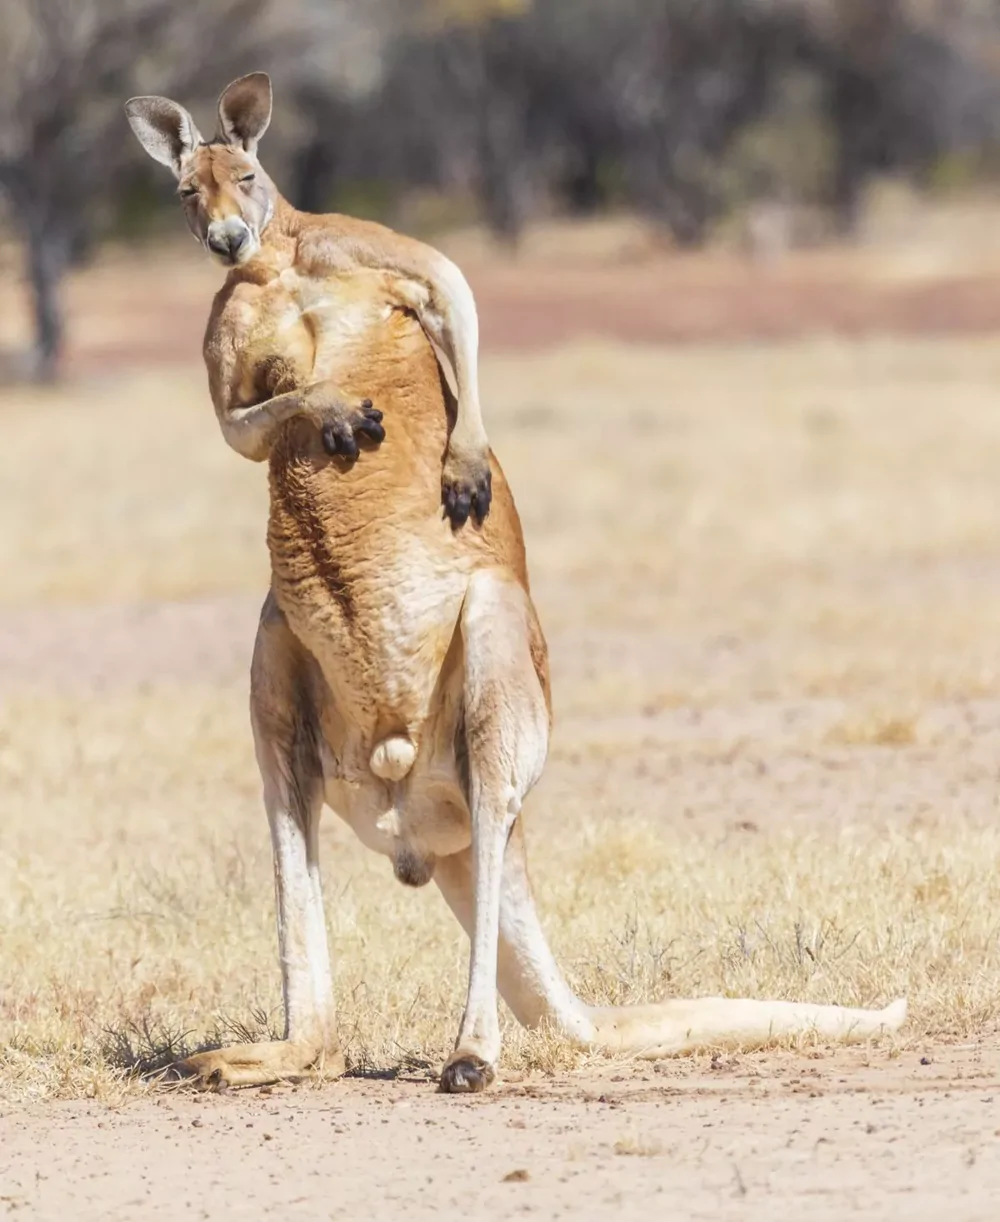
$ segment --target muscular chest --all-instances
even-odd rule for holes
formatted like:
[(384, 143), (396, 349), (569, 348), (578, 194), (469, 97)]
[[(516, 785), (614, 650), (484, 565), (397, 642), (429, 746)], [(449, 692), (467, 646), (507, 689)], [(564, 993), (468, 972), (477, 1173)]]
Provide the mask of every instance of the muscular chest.
[(236, 367), (237, 398), (245, 403), (284, 392), (323, 378), (336, 379), (346, 362), (352, 342), (378, 321), (386, 317), (390, 309), (386, 296), (371, 291), (370, 277), (381, 275), (357, 269), (352, 272), (321, 277), (305, 275), (293, 269), (286, 269), (265, 284), (248, 286), (236, 303), (229, 322)]

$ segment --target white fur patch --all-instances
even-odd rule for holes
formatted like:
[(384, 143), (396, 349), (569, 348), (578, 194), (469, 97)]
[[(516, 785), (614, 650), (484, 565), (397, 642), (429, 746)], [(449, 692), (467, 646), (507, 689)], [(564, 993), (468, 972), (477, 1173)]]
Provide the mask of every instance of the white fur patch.
[(397, 782), (403, 779), (410, 771), (416, 759), (416, 748), (410, 739), (403, 735), (395, 735), (387, 738), (376, 745), (370, 757), (370, 767), (375, 776), (386, 781)]

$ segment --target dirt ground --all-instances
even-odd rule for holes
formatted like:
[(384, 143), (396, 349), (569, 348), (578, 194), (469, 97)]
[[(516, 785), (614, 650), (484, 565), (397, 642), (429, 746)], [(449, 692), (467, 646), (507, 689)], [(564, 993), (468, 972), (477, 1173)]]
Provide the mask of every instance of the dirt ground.
[(506, 1082), (489, 1096), (457, 1100), (435, 1096), (425, 1080), (348, 1081), (320, 1090), (286, 1089), (226, 1096), (168, 1096), (113, 1112), (93, 1104), (52, 1104), (0, 1116), (0, 1200), (11, 1215), (44, 1219), (235, 1218), (592, 1218), (779, 1219), (807, 1216), (826, 1222), (844, 1219), (992, 1222), (1000, 1189), (1000, 1063), (997, 1054), (948, 1049), (930, 1065), (911, 1057), (877, 1067), (855, 1052), (816, 1061), (781, 1058), (719, 1061), (714, 1069), (664, 1063), (664, 1073), (621, 1071), (528, 1082)]
[(281, 1022), (268, 848), (246, 716), (246, 669), (266, 573), (263, 472), (227, 453), (212, 419), (196, 354), (209, 278), (182, 259), (169, 286), (170, 322), (135, 294), (130, 266), (112, 258), (73, 285), (77, 326), (71, 379), (55, 390), (0, 390), (0, 1083), (0, 1213), (32, 1218), (668, 1217), (993, 1220), (1000, 1187), (1000, 828), (996, 820), (1000, 724), (1000, 356), (994, 251), (978, 261), (811, 256), (757, 269), (730, 256), (582, 271), (550, 256), (513, 272), (469, 253), (486, 284), (484, 392), (492, 438), (519, 500), (536, 598), (551, 647), (557, 725), (548, 768), (527, 810), (538, 905), (569, 978), (586, 997), (617, 1003), (715, 992), (876, 1005), (907, 994), (911, 1017), (900, 1037), (853, 1050), (806, 1045), (646, 1064), (579, 1056), (504, 1017), (505, 1053), (497, 1090), (472, 1100), (436, 1095), (433, 1078), (460, 1016), (467, 947), (433, 889), (404, 891), (330, 819), (322, 832), (328, 919), (350, 1076), (338, 1082), (209, 1097), (150, 1089), (138, 1072), (189, 1045), (263, 1035)]

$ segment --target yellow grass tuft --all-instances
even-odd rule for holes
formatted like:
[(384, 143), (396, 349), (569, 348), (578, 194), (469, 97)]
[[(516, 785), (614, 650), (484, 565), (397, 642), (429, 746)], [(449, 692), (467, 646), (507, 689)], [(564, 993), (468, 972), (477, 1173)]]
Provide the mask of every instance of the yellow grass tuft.
[(629, 1135), (616, 1141), (613, 1148), (615, 1154), (621, 1156), (648, 1157), (656, 1157), (664, 1152), (662, 1142), (645, 1140), (641, 1136)]
[(906, 713), (895, 713), (873, 709), (865, 709), (832, 727), (827, 734), (827, 741), (832, 745), (855, 746), (869, 746), (895, 748), (913, 746), (918, 740), (918, 715)]

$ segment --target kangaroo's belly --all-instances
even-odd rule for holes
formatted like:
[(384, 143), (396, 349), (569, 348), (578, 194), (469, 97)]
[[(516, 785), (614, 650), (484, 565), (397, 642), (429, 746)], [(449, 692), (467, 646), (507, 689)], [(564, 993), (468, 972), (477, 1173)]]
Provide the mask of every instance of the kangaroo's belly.
[(320, 713), (327, 804), (350, 824), (364, 844), (392, 859), (398, 876), (411, 884), (429, 880), (435, 859), (458, 851), (469, 843), (470, 833), (463, 774), (461, 612), (471, 574), (483, 560), (454, 537), (440, 510), (439, 476), (423, 495), (418, 470), (408, 484), (395, 478), (391, 445), (391, 417), (387, 412), (387, 452), (364, 453), (353, 466), (341, 469), (305, 436), (289, 436), (287, 453), (272, 456), (269, 536), (273, 591), (290, 627), (322, 673), (328, 698)]
[(328, 804), (348, 823), (366, 846), (392, 859), (397, 878), (414, 886), (430, 880), (436, 859), (465, 849), (471, 838), (464, 759), (463, 686), (464, 662), (459, 621), (469, 576), (462, 568), (438, 566), (422, 542), (411, 535), (382, 550), (384, 562), (370, 580), (353, 586), (354, 607), (327, 604), (326, 613), (303, 614), (301, 601), (291, 612), (291, 625), (321, 668), (331, 697), (329, 713), (321, 718), (325, 793)]
[[(289, 564), (287, 550), (273, 570), (275, 593), (293, 631), (317, 662), (338, 708), (367, 748), (392, 735), (404, 736), (419, 745), (424, 726), (438, 698), (443, 674), (449, 666), (461, 666), (461, 647), (458, 623), (469, 574), (458, 569), (443, 574), (432, 565), (418, 538), (392, 539), (381, 551), (380, 562), (353, 567), (344, 562), (326, 567), (326, 556), (305, 579)], [(364, 767), (368, 767), (370, 751), (366, 751)]]

